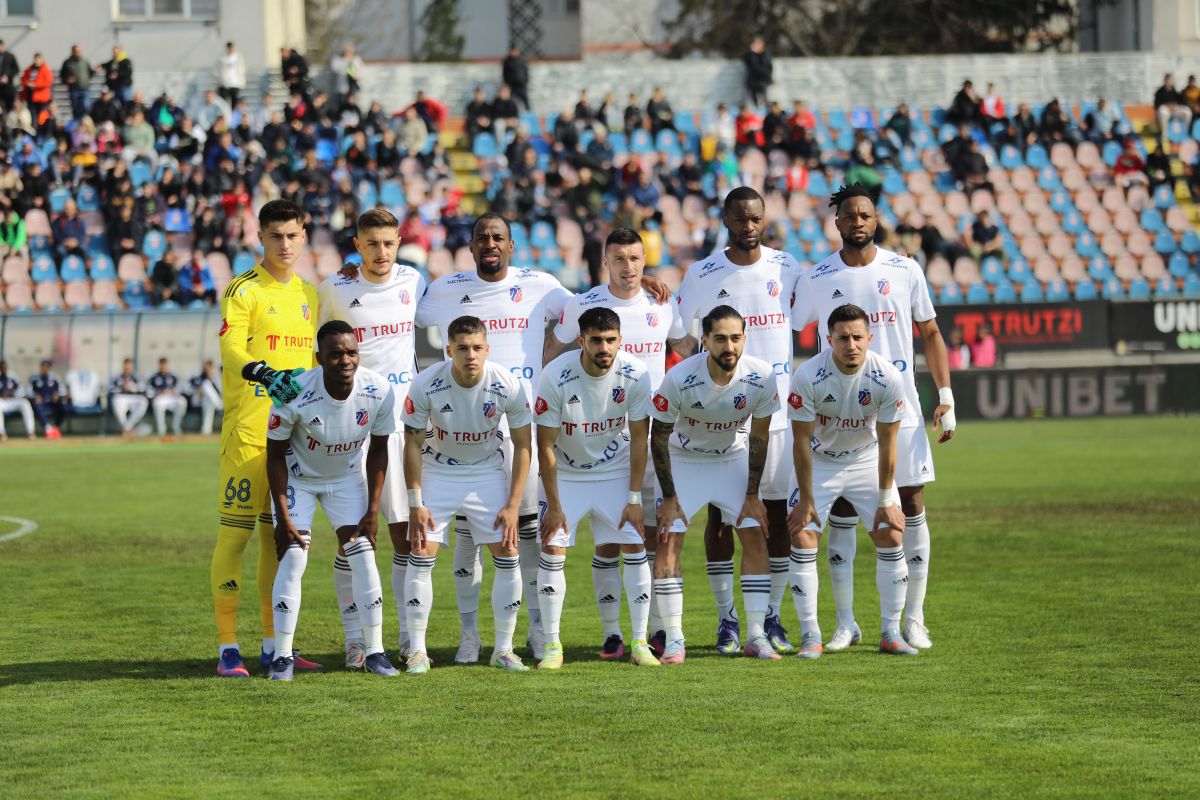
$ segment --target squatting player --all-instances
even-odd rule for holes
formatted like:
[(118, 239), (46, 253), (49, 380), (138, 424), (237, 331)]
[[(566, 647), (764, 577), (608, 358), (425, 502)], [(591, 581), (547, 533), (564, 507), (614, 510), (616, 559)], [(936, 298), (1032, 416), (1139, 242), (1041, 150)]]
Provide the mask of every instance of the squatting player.
[[(926, 360), (939, 392), (939, 403), (933, 414), (933, 428), (940, 429), (939, 444), (952, 439), (956, 425), (945, 342), (939, 331), (922, 268), (913, 260), (876, 246), (874, 240), (877, 224), (875, 207), (868, 190), (858, 183), (841, 188), (830, 197), (843, 247), (807, 271), (798, 284), (792, 312), (792, 327), (799, 330), (818, 320), (821, 338), (828, 337), (827, 319), (834, 308), (850, 302), (866, 311), (874, 337), (872, 347), (903, 374), (905, 389), (905, 416), (898, 433), (896, 480), (906, 521), (903, 543), (909, 573), (903, 639), (920, 649), (932, 646), (924, 622), (924, 607), (930, 546), (923, 502), (923, 486), (934, 481), (934, 467), (915, 383), (912, 328), (914, 321), (922, 336)], [(862, 638), (853, 616), (853, 562), (857, 521), (850, 510), (834, 506), (828, 548), (831, 580), (837, 613), (837, 628), (826, 649), (842, 650)]]
[(863, 518), (874, 518), (869, 532), (877, 552), (876, 584), (880, 597), (882, 628), (880, 651), (891, 654), (912, 655), (918, 653), (901, 638), (900, 625), (908, 574), (902, 546), (903, 521), (894, 484), (897, 433), (904, 414), (905, 401), (902, 374), (883, 357), (867, 349), (872, 339), (867, 314), (855, 305), (841, 305), (827, 318), (829, 348), (800, 366), (791, 379), (787, 413), (793, 429), (793, 458), (797, 485), (791, 495), (788, 522), (792, 542), (790, 575), (794, 602), (801, 627), (800, 658), (820, 658), (823, 648), (817, 617), (818, 576), (815, 562), (823, 521), (839, 496), (851, 504)]
[[(260, 538), (257, 577), (263, 629), (260, 663), (264, 670), (270, 666), (274, 651), (271, 591), (277, 565), (266, 475), (266, 421), (271, 403), (286, 404), (300, 394), (291, 371), (302, 371), (314, 364), (314, 334), (318, 312), (317, 289), (294, 274), (293, 267), (305, 245), (304, 212), (291, 201), (277, 200), (266, 203), (259, 211), (259, 239), (264, 249), (262, 263), (231, 281), (221, 299), (220, 345), (222, 368), (222, 392), (226, 405), (222, 423), (218, 536), (210, 573), (219, 644), (218, 675), (229, 677), (247, 677), (236, 635), (236, 622), (241, 590), (242, 556), (257, 522)], [(296, 657), (294, 667), (304, 670), (320, 666)]]

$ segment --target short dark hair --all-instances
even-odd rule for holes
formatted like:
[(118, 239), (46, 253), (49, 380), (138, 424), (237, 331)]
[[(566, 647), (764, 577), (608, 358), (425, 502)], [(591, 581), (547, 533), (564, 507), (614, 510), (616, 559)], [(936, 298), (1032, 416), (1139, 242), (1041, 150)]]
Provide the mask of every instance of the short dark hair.
[(304, 212), (296, 203), (285, 199), (277, 199), (266, 203), (259, 209), (258, 218), (260, 229), (264, 229), (271, 224), (295, 221), (303, 225), (304, 219)]
[(386, 208), (377, 207), (368, 210), (359, 216), (356, 223), (356, 230), (360, 232), (368, 229), (387, 228), (398, 231), (399, 225), (398, 219)]
[(447, 338), (452, 341), (457, 337), (461, 335), (467, 335), (482, 334), (486, 337), (486, 328), (482, 320), (475, 316), (464, 315), (453, 320), (449, 325), (447, 329)]
[(702, 334), (707, 335), (711, 332), (713, 325), (717, 322), (727, 319), (736, 319), (740, 321), (742, 325), (743, 333), (745, 330), (745, 321), (743, 316), (734, 308), (728, 305), (719, 305), (710, 310), (709, 313), (702, 318)]
[(582, 313), (579, 318), (578, 323), (580, 333), (584, 334), (588, 331), (601, 332), (614, 330), (620, 332), (620, 319), (616, 312), (609, 308), (603, 307), (593, 307)]
[(875, 199), (871, 191), (864, 184), (857, 182), (842, 186), (830, 196), (829, 207), (833, 207), (836, 211), (840, 211), (842, 203), (854, 197), (864, 197), (871, 201), (874, 206)]
[(486, 212), (477, 217), (472, 227), (472, 235), (474, 235), (481, 223), (491, 219), (495, 219), (501, 221), (504, 225), (510, 240), (512, 237), (512, 231), (510, 222), (503, 216), (495, 212)]
[(354, 330), (346, 320), (332, 319), (323, 324), (316, 333), (316, 340), (318, 347), (325, 338), (336, 335), (345, 334), (354, 335)]
[(732, 210), (734, 203), (742, 201), (752, 201), (756, 200), (762, 204), (764, 201), (760, 193), (753, 188), (748, 186), (741, 186), (733, 189), (726, 196), (723, 207), (723, 213), (728, 213)]
[(862, 321), (869, 327), (869, 319), (867, 313), (859, 306), (852, 304), (844, 304), (835, 308), (831, 313), (827, 321), (827, 329), (831, 332), (837, 323), (844, 322)]
[(643, 244), (640, 234), (632, 228), (626, 227), (617, 227), (608, 236), (605, 241), (604, 248), (605, 252), (611, 246), (620, 246), (638, 244)]

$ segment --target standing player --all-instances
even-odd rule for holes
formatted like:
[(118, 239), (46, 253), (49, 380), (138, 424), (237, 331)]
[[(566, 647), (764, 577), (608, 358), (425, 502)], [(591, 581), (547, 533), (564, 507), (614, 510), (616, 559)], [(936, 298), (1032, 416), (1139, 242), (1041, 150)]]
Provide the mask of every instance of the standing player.
[[(236, 635), (243, 553), (257, 522), (260, 540), (257, 577), (263, 633), (260, 663), (267, 670), (275, 656), (271, 591), (277, 564), (272, 516), (267, 506), (269, 491), (266, 476), (266, 421), (270, 404), (284, 405), (300, 395), (294, 373), (313, 366), (315, 323), (318, 317), (316, 288), (294, 275), (293, 268), (305, 244), (304, 212), (289, 200), (266, 202), (259, 212), (259, 238), (264, 250), (262, 263), (231, 281), (221, 298), (221, 329), (222, 393), (226, 406), (222, 421), (219, 512), (220, 521), (210, 574), (218, 632), (220, 661), (217, 674), (229, 677), (247, 677)], [(293, 655), (296, 669), (309, 669), (319, 666)]]
[(382, 590), (374, 554), (380, 500), (388, 461), (388, 437), (395, 431), (394, 394), (382, 376), (359, 366), (358, 344), (354, 330), (345, 321), (335, 320), (323, 324), (316, 334), (319, 368), (299, 378), (300, 399), (271, 413), (267, 425), (267, 474), (275, 515), (275, 542), (280, 561), (271, 596), (277, 640), (269, 674), (272, 680), (291, 680), (294, 666), (292, 644), (301, 604), (301, 580), (306, 567), (312, 521), (318, 502), (325, 511), (348, 561), (355, 601), (364, 620), (365, 668), (378, 675), (397, 676), (382, 646)]
[[(639, 234), (631, 228), (617, 228), (610, 233), (605, 243), (603, 263), (609, 274), (609, 283), (573, 297), (568, 301), (554, 333), (562, 344), (575, 343), (580, 335), (579, 316), (591, 308), (611, 308), (619, 318), (622, 350), (642, 361), (648, 369), (651, 393), (657, 389), (664, 376), (667, 351), (688, 334), (679, 316), (678, 304), (669, 299), (661, 301), (642, 287), (645, 258), (643, 243)], [(593, 586), (606, 637), (599, 656), (607, 661), (621, 658), (625, 652), (619, 628), (621, 586), (619, 544), (596, 545), (593, 563)], [(653, 571), (657, 533), (655, 515), (657, 495), (653, 467), (647, 457), (642, 489), (643, 522), (649, 569)], [(665, 643), (665, 634), (653, 600), (650, 605), (650, 646), (660, 654)]]
[(34, 416), (32, 407), (28, 399), (19, 396), (20, 383), (8, 373), (7, 362), (0, 360), (0, 442), (8, 440), (4, 418), (9, 413), (20, 413), (23, 421), (27, 437), (31, 440), (35, 438)]
[(669, 370), (653, 400), (651, 452), (663, 499), (657, 511), (660, 546), (655, 568), (654, 590), (668, 638), (661, 663), (680, 664), (685, 656), (682, 628), (682, 578), (680, 556), (689, 517), (707, 502), (735, 524), (742, 547), (742, 590), (748, 625), (748, 641), (743, 652), (750, 657), (778, 660), (780, 656), (767, 639), (764, 628), (769, 603), (770, 581), (766, 543), (767, 513), (758, 493), (767, 461), (770, 419), (779, 408), (778, 390), (766, 363), (752, 356), (743, 356), (747, 327), (741, 315), (729, 305), (719, 305), (702, 318), (702, 350)]
[[(404, 470), (410, 507), (409, 533), (411, 552), (405, 590), (411, 648), (406, 671), (412, 675), (429, 671), (425, 638), (433, 598), (432, 571), (451, 519), (457, 514), (466, 516), (476, 541), (491, 549), (495, 571), (492, 595), (495, 635), (491, 665), (511, 672), (528, 670), (511, 648), (522, 598), (517, 544), (520, 509), (531, 461), (531, 412), (523, 384), (509, 369), (488, 360), (489, 346), (485, 323), (474, 316), (461, 316), (447, 326), (447, 353), (451, 360), (439, 362), (420, 374), (411, 386), (402, 417), (405, 428)], [(507, 421), (512, 450), (511, 475), (506, 470), (500, 444), (502, 419)]]
[[(396, 395), (395, 412), (398, 420), (409, 385), (416, 375), (414, 324), (418, 299), (424, 294), (425, 280), (415, 269), (395, 263), (400, 240), (398, 219), (384, 208), (373, 208), (359, 217), (354, 243), (363, 263), (353, 278), (335, 274), (318, 287), (321, 322), (336, 318), (349, 322), (357, 338), (362, 366), (383, 376)], [(402, 438), (398, 427), (388, 440), (388, 470), (380, 505), (394, 549), (391, 583), (399, 621), (399, 657), (407, 657), (408, 638), (403, 594), (409, 554), (407, 524), (408, 512), (402, 467)], [(346, 638), (346, 664), (352, 668), (362, 667), (365, 654), (361, 637), (361, 627), (348, 564), (344, 554), (338, 554), (334, 564), (335, 585)]]
[[(766, 222), (763, 198), (751, 187), (736, 187), (726, 197), (722, 219), (729, 236), (728, 248), (690, 266), (679, 290), (680, 313), (687, 327), (719, 305), (732, 305), (746, 320), (745, 353), (767, 362), (766, 376), (773, 380), (780, 395), (786, 394), (791, 367), (793, 336), (787, 321), (789, 305), (801, 268), (790, 254), (762, 246), (761, 241)], [(792, 650), (778, 613), (788, 582), (789, 540), (786, 521), (786, 506), (791, 470), (787, 455), (791, 449), (786, 415), (781, 409), (771, 420), (771, 440), (761, 490), (769, 521), (770, 601), (766, 624), (767, 636), (779, 653)], [(733, 537), (720, 530), (719, 522), (729, 523), (710, 510), (705, 537), (708, 574), (718, 609), (717, 650), (728, 655), (739, 649), (740, 627), (733, 601)]]
[(45, 359), (40, 362), (39, 371), (30, 378), (29, 391), (35, 415), (43, 427), (44, 434), (47, 439), (62, 439), (61, 428), (67, 408), (68, 394), (58, 377), (51, 371), (52, 361)]
[(538, 595), (546, 638), (545, 655), (538, 668), (560, 669), (564, 658), (559, 629), (566, 592), (565, 568), (566, 548), (574, 546), (577, 525), (587, 515), (596, 545), (615, 547), (626, 557), (624, 578), (633, 635), (630, 660), (637, 666), (659, 665), (646, 642), (652, 581), (644, 545), (642, 497), (647, 449), (650, 379), (646, 365), (621, 351), (620, 317), (611, 309), (595, 306), (582, 313), (577, 320), (581, 350), (564, 353), (549, 363), (541, 376), (535, 407), (542, 489), (541, 548)]
[(157, 435), (161, 437), (166, 437), (166, 413), (171, 411), (172, 419), (172, 431), (175, 436), (181, 435), (182, 420), (187, 410), (187, 400), (178, 391), (179, 382), (177, 376), (170, 372), (167, 358), (159, 358), (159, 370), (148, 379), (147, 384), (151, 407), (155, 418)]
[(918, 652), (901, 639), (900, 624), (908, 572), (902, 545), (903, 520), (894, 483), (897, 435), (905, 404), (902, 374), (883, 357), (867, 350), (871, 340), (867, 314), (855, 305), (837, 306), (827, 319), (829, 349), (804, 363), (791, 379), (787, 413), (793, 429), (793, 456), (797, 487), (792, 494), (788, 523), (791, 536), (791, 582), (794, 601), (802, 631), (798, 657), (814, 659), (822, 655), (822, 642), (817, 617), (817, 550), (824, 519), (840, 496), (863, 516), (874, 520), (869, 532), (877, 551), (876, 583), (880, 596), (882, 627), (880, 652), (899, 655), (914, 655)]
[[(934, 468), (915, 382), (912, 329), (915, 321), (923, 340), (926, 360), (939, 392), (939, 403), (933, 414), (933, 427), (940, 430), (939, 444), (952, 439), (956, 425), (945, 343), (940, 333), (922, 269), (914, 260), (876, 246), (874, 240), (877, 224), (876, 210), (868, 190), (856, 182), (833, 193), (829, 204), (836, 209), (836, 223), (844, 246), (806, 272), (796, 290), (791, 326), (799, 331), (811, 322), (819, 321), (821, 337), (828, 337), (827, 319), (834, 308), (850, 302), (865, 310), (870, 321), (875, 351), (895, 366), (903, 375), (906, 407), (898, 436), (896, 477), (905, 519), (903, 547), (909, 562), (904, 640), (921, 649), (931, 647), (923, 611), (930, 546), (923, 502), (923, 485), (934, 481)], [(827, 648), (835, 652), (858, 642), (861, 636), (853, 614), (853, 563), (857, 520), (835, 504), (828, 547), (831, 579), (837, 614), (838, 626)]]

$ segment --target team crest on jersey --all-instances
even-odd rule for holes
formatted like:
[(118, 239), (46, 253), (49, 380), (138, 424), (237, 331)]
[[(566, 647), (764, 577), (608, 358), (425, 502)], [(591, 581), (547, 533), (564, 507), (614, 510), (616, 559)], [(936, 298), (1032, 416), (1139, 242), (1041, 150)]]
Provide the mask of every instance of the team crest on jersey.
[(614, 402), (618, 404), (623, 403), (626, 397), (626, 393), (624, 387), (615, 387), (612, 391), (612, 395)]
[(747, 394), (736, 394), (733, 401), (736, 410), (741, 410), (745, 409), (747, 402)]
[(653, 328), (658, 326), (659, 322), (659, 318), (657, 313), (646, 313), (646, 321), (648, 326)]
[(411, 414), (415, 413), (415, 407), (411, 397), (406, 397), (404, 403), (405, 412)]
[(399, 299), (402, 304), (406, 305), (410, 304), (412, 299), (410, 294), (407, 290), (402, 288), (399, 291), (398, 295)]
[(877, 282), (877, 287), (879, 294), (884, 295), (888, 295), (891, 289), (889, 281), (884, 279)]
[(484, 401), (482, 408), (485, 418), (490, 419), (494, 418), (496, 416), (498, 409), (497, 404), (493, 401)]
[(278, 429), (281, 425), (281, 419), (277, 414), (272, 413), (269, 418), (268, 425), (268, 430), (274, 430)]
[(544, 414), (548, 409), (548, 404), (540, 395), (536, 400), (534, 406), (534, 412), (537, 414)]
[(788, 402), (790, 406), (796, 409), (799, 409), (803, 407), (803, 398), (797, 393), (793, 392), (788, 395)]
[(369, 421), (369, 414), (366, 409), (356, 410), (355, 417), (357, 425), (361, 427), (367, 425)]
[(311, 319), (310, 312), (310, 306), (307, 304), (301, 304), (301, 312), (303, 317), (306, 321)]
[(767, 291), (770, 297), (774, 298), (778, 297), (781, 291), (780, 283), (774, 280), (769, 280), (767, 283)]
[(873, 397), (868, 389), (863, 389), (858, 392), (858, 400), (861, 406), (865, 406), (869, 405)]
[(662, 412), (666, 412), (669, 406), (667, 398), (660, 394), (656, 394), (653, 400), (653, 404), (658, 411)]
[(521, 286), (517, 286), (509, 288), (510, 299), (515, 303), (520, 303), (523, 299), (523, 292)]
[(229, 325), (227, 319), (223, 318), (221, 327), (219, 331), (219, 336), (223, 336), (229, 329)]

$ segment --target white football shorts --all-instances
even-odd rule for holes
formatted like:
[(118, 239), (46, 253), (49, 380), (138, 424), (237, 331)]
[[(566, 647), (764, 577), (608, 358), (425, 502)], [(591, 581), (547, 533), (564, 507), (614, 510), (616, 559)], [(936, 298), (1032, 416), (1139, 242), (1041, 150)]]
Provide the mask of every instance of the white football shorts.
[[(579, 522), (588, 515), (595, 546), (611, 544), (645, 544), (642, 536), (627, 523), (618, 529), (618, 523), (626, 503), (629, 490), (629, 477), (619, 475), (608, 478), (579, 481), (558, 480), (559, 497), (568, 529), (559, 531), (545, 544), (555, 547), (574, 547), (575, 535)], [(539, 512), (545, 512), (545, 493), (542, 489), (539, 493)]]
[(897, 486), (902, 487), (921, 486), (935, 481), (935, 473), (930, 444), (925, 427), (921, 425), (900, 428), (897, 434), (895, 480)]
[(294, 479), (289, 482), (287, 492), (288, 514), (297, 530), (310, 532), (318, 503), (324, 511), (332, 527), (336, 529), (348, 526), (357, 526), (367, 511), (368, 501), (366, 480), (360, 475), (350, 475), (337, 481), (327, 482), (306, 481)]
[[(682, 460), (672, 454), (672, 471), (680, 508), (690, 521), (699, 510), (708, 504), (714, 505), (721, 511), (723, 523), (735, 526), (745, 500), (749, 466), (745, 453), (740, 453), (736, 458), (702, 461)], [(757, 520), (747, 518), (741, 522), (740, 528), (759, 527)], [(671, 528), (671, 533), (682, 533), (686, 530), (680, 521), (676, 519)]]
[(435, 528), (427, 540), (445, 544), (447, 530), (456, 515), (466, 517), (475, 545), (495, 544), (501, 541), (503, 532), (493, 527), (497, 515), (508, 501), (510, 481), (507, 471), (498, 467), (486, 474), (461, 477), (431, 472), (426, 465), (422, 482), (423, 502), (434, 520)]
[[(813, 477), (813, 504), (819, 523), (810, 523), (806, 528), (820, 532), (826, 523), (833, 504), (840, 496), (851, 503), (862, 522), (869, 529), (874, 519), (879, 497), (877, 458), (862, 460), (843, 465), (814, 459), (812, 467)], [(794, 481), (788, 500), (789, 514), (799, 500), (799, 492)]]

